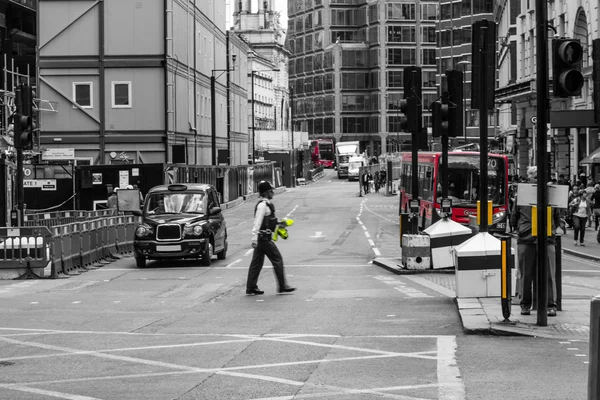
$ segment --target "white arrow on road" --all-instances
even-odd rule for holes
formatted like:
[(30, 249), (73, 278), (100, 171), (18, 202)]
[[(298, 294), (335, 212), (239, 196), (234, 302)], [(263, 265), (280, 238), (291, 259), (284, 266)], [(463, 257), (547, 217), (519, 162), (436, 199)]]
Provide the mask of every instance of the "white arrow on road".
[(309, 236), (310, 239), (317, 241), (323, 240), (327, 238), (327, 236), (326, 235), (322, 235), (322, 232), (317, 230), (315, 236)]

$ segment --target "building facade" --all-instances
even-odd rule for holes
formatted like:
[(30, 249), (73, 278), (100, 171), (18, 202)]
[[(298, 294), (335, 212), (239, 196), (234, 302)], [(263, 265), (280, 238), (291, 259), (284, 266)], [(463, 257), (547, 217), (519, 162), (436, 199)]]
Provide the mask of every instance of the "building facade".
[(438, 71), (436, 33), (439, 1), (418, 0), (413, 2), (370, 1), (308, 0), (301, 2), (290, 0), (288, 4), (288, 26), (287, 45), (291, 52), (289, 67), (290, 83), (294, 96), (295, 130), (307, 131), (311, 139), (328, 137), (340, 141), (357, 140), (361, 142), (361, 149), (371, 155), (397, 150), (403, 145), (410, 145), (410, 135), (400, 129), (400, 101), (403, 97), (403, 67), (415, 65), (422, 67), (424, 127), (430, 126), (429, 105), (438, 98), (436, 83)]
[[(476, 106), (471, 106), (471, 89), (473, 60), (472, 59), (472, 25), (476, 22), (485, 19), (495, 21), (493, 12), (498, 2), (492, 1), (462, 0), (463, 1), (441, 0), (440, 4), (439, 23), (438, 27), (439, 31), (440, 46), (439, 69), (442, 75), (448, 70), (459, 70), (464, 72), (464, 101), (463, 108), (465, 112), (464, 125), (464, 132), (462, 140), (457, 139), (455, 144), (463, 144), (465, 137), (467, 142), (478, 141), (480, 137), (479, 126), (479, 113)], [(493, 127), (488, 134), (494, 135)], [(497, 125), (493, 119), (493, 126)]]
[(290, 131), (290, 117), (289, 113), (290, 97), (288, 73), (287, 69), (290, 53), (285, 47), (285, 30), (281, 24), (279, 14), (274, 11), (274, 0), (241, 0), (234, 5), (232, 33), (241, 37), (252, 47), (248, 55), (248, 68), (247, 72), (248, 92), (248, 129), (250, 137), (250, 154), (255, 151), (254, 157), (259, 158), (263, 149), (261, 137), (261, 131)]
[[(592, 54), (591, 50), (592, 40), (599, 38), (600, 10), (596, 1), (583, 0), (582, 1), (548, 2), (549, 38), (548, 46), (550, 73), (550, 114), (552, 123), (548, 132), (548, 147), (549, 169), (553, 177), (561, 175), (575, 179), (582, 173), (596, 180), (600, 179), (599, 167), (590, 165), (580, 166), (579, 162), (596, 149), (600, 145), (598, 126), (587, 117), (593, 108)], [(536, 165), (537, 142), (535, 118), (537, 112), (536, 73), (536, 17), (535, 2), (531, 0), (514, 3), (500, 1), (497, 18), (501, 21), (500, 48), (510, 59), (501, 57), (500, 72), (500, 84), (495, 98), (502, 106), (500, 129), (506, 132), (515, 157), (517, 173), (524, 176), (528, 165)], [(580, 96), (565, 98), (552, 97), (552, 37), (580, 39), (583, 49), (583, 68), (584, 84)], [(570, 118), (562, 120), (553, 118), (561, 111), (573, 111)]]
[[(87, 160), (93, 164), (169, 162), (210, 165), (214, 146), (221, 156), (218, 163), (245, 164), (248, 138), (246, 121), (247, 109), (246, 71), (248, 43), (225, 32), (225, 3), (218, 0), (172, 0), (145, 2), (130, 0), (80, 1), (40, 0), (38, 41), (39, 63), (39, 96), (58, 104), (58, 112), (44, 114), (40, 121), (42, 147), (75, 148), (75, 158)], [(211, 94), (211, 79), (215, 76), (215, 90)], [(213, 94), (215, 107), (211, 107)]]

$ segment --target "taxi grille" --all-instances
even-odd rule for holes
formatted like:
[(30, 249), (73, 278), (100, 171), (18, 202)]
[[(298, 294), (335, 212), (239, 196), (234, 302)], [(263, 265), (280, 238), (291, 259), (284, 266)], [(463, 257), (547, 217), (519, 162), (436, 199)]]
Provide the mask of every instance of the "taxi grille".
[(157, 228), (157, 240), (177, 240), (181, 239), (181, 229), (180, 225), (176, 224), (166, 224), (164, 225), (159, 225)]

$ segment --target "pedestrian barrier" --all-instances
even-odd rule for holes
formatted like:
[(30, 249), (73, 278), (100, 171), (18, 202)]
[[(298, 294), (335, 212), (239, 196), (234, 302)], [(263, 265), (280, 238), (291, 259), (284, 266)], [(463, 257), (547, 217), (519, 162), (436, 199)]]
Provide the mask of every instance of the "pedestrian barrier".
[[(58, 221), (67, 218), (79, 219), (94, 216), (93, 220), (77, 221), (66, 224), (56, 225), (50, 228), (46, 226), (0, 227), (0, 270), (19, 269), (23, 268), (28, 276), (36, 275), (34, 269), (47, 267), (50, 263), (51, 269), (50, 278), (79, 274), (79, 272), (100, 267), (105, 260), (115, 258), (117, 253), (128, 254), (133, 253), (133, 239), (138, 218), (132, 215), (126, 215), (115, 216), (114, 211), (108, 210), (99, 213), (75, 212), (68, 218), (64, 215), (60, 217), (49, 215), (50, 220)], [(28, 222), (40, 221), (39, 217), (35, 217)]]
[(54, 249), (52, 232), (46, 226), (35, 226), (33, 227), (0, 227), (0, 269), (25, 269), (24, 273), (20, 276), (27, 277), (38, 277), (34, 270), (41, 268), (45, 268), (52, 262)]

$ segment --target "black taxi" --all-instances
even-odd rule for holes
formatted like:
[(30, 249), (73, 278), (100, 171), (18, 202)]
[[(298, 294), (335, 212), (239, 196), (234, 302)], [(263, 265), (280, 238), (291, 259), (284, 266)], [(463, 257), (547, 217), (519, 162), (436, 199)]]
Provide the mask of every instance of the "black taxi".
[(219, 195), (214, 186), (208, 184), (186, 183), (180, 184), (161, 185), (152, 188), (145, 197), (143, 209), (134, 213), (142, 217), (141, 222), (136, 226), (134, 237), (134, 255), (137, 267), (142, 268), (146, 266), (146, 260), (153, 259), (159, 260), (193, 258), (200, 259), (203, 266), (210, 266), (213, 254), (217, 255), (218, 259), (225, 259), (228, 246), (226, 225), (219, 200)]

